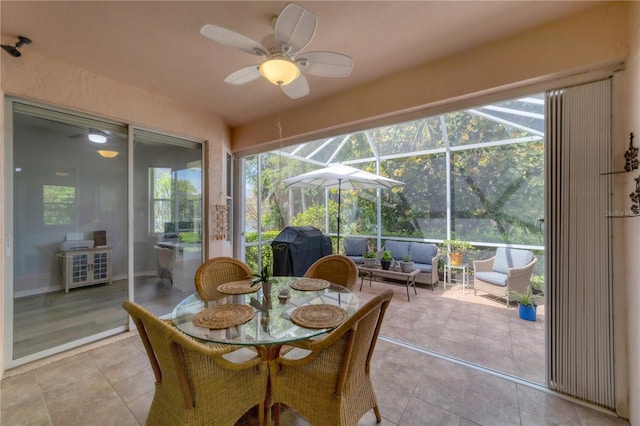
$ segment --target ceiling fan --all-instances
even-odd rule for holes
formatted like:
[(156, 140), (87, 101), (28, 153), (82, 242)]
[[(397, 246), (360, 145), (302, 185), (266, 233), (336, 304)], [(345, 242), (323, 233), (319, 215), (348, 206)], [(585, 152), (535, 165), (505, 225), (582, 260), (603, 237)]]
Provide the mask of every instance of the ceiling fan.
[(86, 138), (92, 142), (101, 144), (107, 142), (109, 136), (110, 136), (111, 132), (107, 131), (90, 128), (80, 133), (71, 135), (70, 134), (69, 138), (79, 138), (81, 137)]
[(225, 78), (225, 82), (236, 85), (241, 85), (252, 81), (262, 76), (272, 83), (280, 86), (283, 92), (291, 98), (296, 99), (305, 96), (309, 93), (308, 81), (301, 72), (327, 77), (340, 77), (349, 75), (353, 67), (353, 58), (342, 54), (326, 51), (300, 53), (309, 43), (315, 34), (317, 21), (316, 16), (306, 9), (290, 2), (282, 10), (278, 16), (274, 18), (274, 33), (266, 37), (259, 43), (243, 35), (222, 27), (209, 24), (202, 27), (200, 33), (213, 41), (265, 58), (260, 64), (247, 66), (233, 72)]

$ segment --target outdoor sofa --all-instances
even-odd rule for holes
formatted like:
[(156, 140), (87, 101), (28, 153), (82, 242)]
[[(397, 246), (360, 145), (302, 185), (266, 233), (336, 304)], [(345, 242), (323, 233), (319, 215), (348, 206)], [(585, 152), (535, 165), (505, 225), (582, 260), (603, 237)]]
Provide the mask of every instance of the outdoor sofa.
[(389, 250), (394, 260), (399, 261), (403, 261), (406, 255), (409, 255), (410, 260), (414, 262), (413, 268), (421, 271), (416, 277), (416, 283), (428, 284), (432, 286), (437, 285), (439, 281), (438, 274), (438, 267), (439, 249), (435, 244), (422, 242), (413, 242), (404, 241), (386, 240), (384, 246), (384, 250)]
[[(414, 264), (414, 269), (420, 269), (421, 272), (416, 276), (416, 283), (428, 284), (432, 286), (438, 284), (438, 265), (439, 251), (437, 245), (430, 243), (387, 240), (384, 246), (383, 250), (389, 250), (394, 260), (399, 261), (403, 261), (407, 253)], [(343, 241), (344, 254), (350, 258), (358, 265), (364, 264), (363, 255), (367, 250), (367, 238), (345, 238)], [(380, 254), (378, 253), (377, 258), (379, 262)]]

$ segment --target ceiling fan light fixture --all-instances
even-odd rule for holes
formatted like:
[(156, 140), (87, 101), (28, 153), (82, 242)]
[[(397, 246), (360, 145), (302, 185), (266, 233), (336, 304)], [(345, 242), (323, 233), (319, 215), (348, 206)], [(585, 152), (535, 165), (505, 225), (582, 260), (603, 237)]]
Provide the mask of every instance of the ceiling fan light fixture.
[(114, 158), (120, 153), (116, 151), (104, 150), (100, 150), (96, 151), (103, 157), (108, 158)]
[(287, 85), (294, 81), (300, 74), (300, 69), (295, 63), (283, 57), (278, 56), (267, 60), (260, 65), (259, 70), (262, 76), (266, 78), (270, 82), (276, 85)]
[(107, 137), (100, 133), (92, 132), (88, 134), (88, 139), (92, 142), (101, 144), (106, 142), (107, 141)]

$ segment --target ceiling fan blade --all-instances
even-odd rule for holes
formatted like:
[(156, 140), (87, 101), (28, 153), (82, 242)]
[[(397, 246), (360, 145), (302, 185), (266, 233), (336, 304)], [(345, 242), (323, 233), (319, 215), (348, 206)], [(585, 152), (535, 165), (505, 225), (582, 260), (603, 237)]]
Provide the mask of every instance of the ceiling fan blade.
[(295, 62), (299, 65), (302, 71), (315, 75), (327, 77), (337, 77), (348, 76), (351, 72), (353, 68), (353, 59), (345, 55), (333, 52), (320, 51), (318, 52), (311, 52), (302, 54)]
[(261, 56), (266, 56), (268, 51), (266, 48), (259, 43), (243, 35), (228, 29), (214, 25), (208, 24), (203, 26), (200, 31), (202, 35), (214, 41), (229, 47), (235, 48), (249, 53)]
[(316, 29), (317, 20), (315, 15), (303, 7), (290, 3), (284, 7), (276, 21), (274, 38), (277, 48), (281, 48), (283, 44), (291, 48), (284, 53), (294, 53), (306, 47), (313, 37), (315, 33)]
[(289, 97), (295, 99), (300, 98), (306, 96), (309, 92), (309, 87), (308, 82), (302, 74), (291, 83), (287, 85), (282, 85), (280, 86), (283, 92)]
[(255, 80), (261, 76), (258, 65), (252, 65), (250, 66), (244, 67), (233, 72), (225, 78), (224, 82), (231, 84), (237, 85), (241, 85)]

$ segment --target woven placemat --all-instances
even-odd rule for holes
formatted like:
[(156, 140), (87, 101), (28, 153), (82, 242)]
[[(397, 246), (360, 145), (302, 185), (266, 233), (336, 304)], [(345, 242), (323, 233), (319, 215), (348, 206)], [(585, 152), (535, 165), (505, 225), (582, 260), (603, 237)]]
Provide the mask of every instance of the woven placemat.
[(291, 321), (295, 324), (307, 328), (319, 329), (322, 328), (329, 328), (338, 326), (348, 318), (348, 314), (346, 310), (335, 305), (321, 304), (317, 304), (315, 305), (308, 305), (296, 308), (291, 312), (290, 317)]
[(230, 282), (219, 285), (217, 289), (220, 293), (236, 295), (239, 294), (246, 294), (255, 292), (261, 288), (263, 284), (259, 283), (252, 286), (250, 281), (233, 281), (235, 282)]
[(207, 308), (196, 314), (192, 321), (194, 325), (201, 327), (212, 329), (222, 329), (242, 324), (250, 320), (254, 315), (254, 309), (247, 305), (235, 304), (226, 304), (224, 305), (219, 305)]
[(308, 278), (301, 278), (291, 283), (289, 286), (297, 290), (308, 291), (315, 291), (327, 288), (331, 285), (328, 281), (322, 279)]

